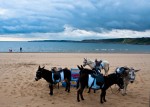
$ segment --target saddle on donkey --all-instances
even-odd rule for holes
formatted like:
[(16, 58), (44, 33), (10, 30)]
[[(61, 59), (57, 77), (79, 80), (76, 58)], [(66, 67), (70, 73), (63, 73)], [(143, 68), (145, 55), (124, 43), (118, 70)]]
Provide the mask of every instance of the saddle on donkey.
[(104, 86), (104, 76), (103, 75), (99, 73), (98, 75), (96, 74), (89, 74), (88, 85), (90, 88), (95, 90), (102, 89)]
[(52, 69), (52, 79), (55, 84), (64, 80), (64, 73), (62, 69), (58, 69), (55, 67), (53, 68)]

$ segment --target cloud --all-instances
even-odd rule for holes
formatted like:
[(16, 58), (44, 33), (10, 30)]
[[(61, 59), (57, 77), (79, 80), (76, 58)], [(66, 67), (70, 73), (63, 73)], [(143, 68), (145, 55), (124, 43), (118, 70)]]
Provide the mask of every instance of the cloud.
[(128, 38), (145, 37), (149, 37), (150, 35), (150, 30), (147, 30), (143, 32), (142, 31), (138, 31), (126, 30), (114, 29), (110, 31), (109, 30), (101, 29), (101, 32), (88, 31), (75, 28), (76, 27), (72, 27), (68, 25), (65, 25), (64, 27), (64, 31), (57, 33), (59, 32), (55, 33), (38, 33), (22, 34), (14, 34), (4, 35), (0, 37), (0, 40), (5, 41), (23, 41), (40, 40), (76, 40), (93, 39), (98, 39), (102, 38), (100, 39), (113, 38), (121, 38), (123, 37)]
[[(0, 0), (0, 38), (3, 35), (21, 35), (19, 34), (25, 35), (25, 38), (32, 38), (31, 36), (34, 34), (40, 34), (45, 35), (50, 34), (48, 39), (55, 38), (60, 38), (59, 34), (67, 35), (67, 29), (70, 34), (69, 38), (75, 37), (71, 35), (76, 35), (76, 37), (81, 39), (89, 37), (88, 35), (92, 35), (91, 37), (103, 38), (107, 38), (108, 32), (124, 32), (124, 34), (120, 33), (122, 36), (120, 37), (124, 37), (130, 32), (137, 32), (141, 34), (137, 36), (142, 36), (150, 30), (149, 25), (150, 27), (150, 13), (149, 15), (150, 7), (150, 3), (146, 0), (118, 0), (90, 0), (92, 1), (85, 0), (79, 1), (69, 0), (37, 0), (39, 1), (31, 0), (23, 0), (19, 2), (18, 0)], [(133, 33), (133, 35), (128, 35), (129, 37), (135, 37)], [(113, 36), (109, 35), (111, 37), (119, 37), (117, 36)], [(107, 35), (104, 36), (105, 32), (107, 32)], [(54, 37), (53, 35), (57, 36), (59, 37)]]

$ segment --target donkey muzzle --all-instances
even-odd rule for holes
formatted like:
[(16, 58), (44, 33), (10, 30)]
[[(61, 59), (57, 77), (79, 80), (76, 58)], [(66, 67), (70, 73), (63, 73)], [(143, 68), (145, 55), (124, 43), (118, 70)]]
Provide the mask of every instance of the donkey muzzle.
[(35, 77), (35, 81), (38, 81), (40, 79), (36, 78)]
[(130, 83), (133, 83), (135, 81), (130, 81)]

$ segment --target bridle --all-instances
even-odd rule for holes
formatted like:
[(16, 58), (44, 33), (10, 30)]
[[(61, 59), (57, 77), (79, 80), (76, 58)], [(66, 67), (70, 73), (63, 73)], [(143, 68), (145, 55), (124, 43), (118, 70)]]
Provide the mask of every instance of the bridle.
[[(38, 80), (42, 78), (43, 72), (42, 74), (43, 68), (42, 70), (38, 70), (36, 73), (36, 79)], [(39, 75), (40, 75), (40, 76), (39, 77)]]

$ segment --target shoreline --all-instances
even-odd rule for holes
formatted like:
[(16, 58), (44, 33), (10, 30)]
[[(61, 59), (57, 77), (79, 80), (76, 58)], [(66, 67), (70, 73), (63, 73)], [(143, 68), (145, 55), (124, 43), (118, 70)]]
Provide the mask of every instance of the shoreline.
[(57, 53), (70, 54), (150, 54), (149, 52), (144, 52), (146, 53), (142, 52), (126, 52), (128, 53), (122, 52), (109, 52), (111, 53), (107, 52), (99, 52), (101, 53), (95, 52), (97, 53), (91, 52), (0, 52), (1, 53), (51, 53), (49, 54), (53, 53)]

